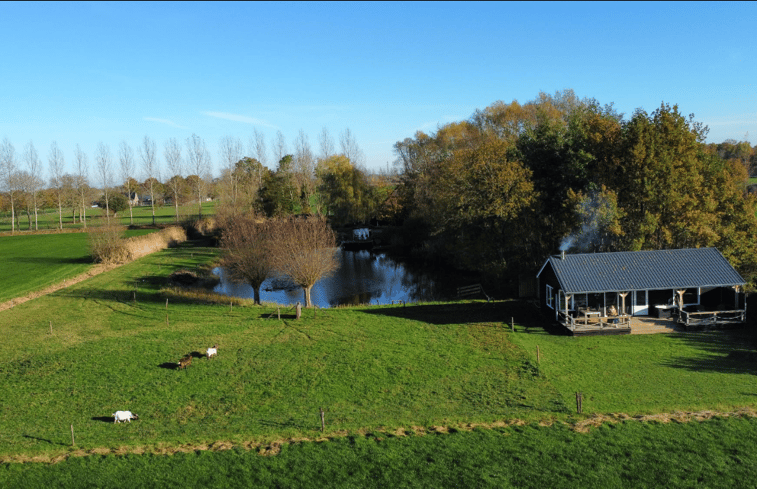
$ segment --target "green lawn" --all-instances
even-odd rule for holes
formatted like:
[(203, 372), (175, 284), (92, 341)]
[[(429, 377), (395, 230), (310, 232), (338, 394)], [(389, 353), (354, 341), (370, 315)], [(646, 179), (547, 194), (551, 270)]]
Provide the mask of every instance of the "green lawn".
[[(633, 422), (602, 426), (585, 434), (573, 432), (564, 425), (545, 427), (533, 425), (420, 436), (396, 437), (379, 431), (317, 443), (309, 442), (284, 445), (277, 456), (265, 456), (240, 448), (222, 451), (190, 451), (169, 456), (123, 455), (76, 457), (55, 465), (37, 463), (0, 465), (0, 486), (18, 488), (151, 488), (176, 486), (226, 488), (252, 487), (269, 488), (407, 488), (485, 487), (498, 488), (683, 488), (701, 487), (714, 488), (751, 487), (757, 478), (757, 419), (737, 418), (682, 424), (652, 424)], [(113, 431), (138, 429), (133, 426), (113, 426)]]
[(575, 392), (583, 392), (583, 409), (601, 413), (623, 412), (631, 414), (707, 409), (729, 410), (735, 407), (753, 404), (757, 391), (754, 379), (757, 370), (754, 334), (746, 331), (616, 336), (575, 337), (550, 335), (540, 329), (531, 328), (529, 333), (516, 333), (512, 338), (514, 343), (530, 353), (532, 361), (536, 362), (536, 347), (540, 352), (540, 369), (560, 393), (562, 402), (575, 407)]
[[(63, 281), (84, 272), (92, 266), (88, 245), (88, 235), (84, 233), (62, 233), (58, 234), (25, 234), (0, 236), (0, 259), (3, 263), (0, 268), (0, 303)], [(143, 230), (130, 230), (125, 233), (127, 237), (148, 233), (155, 230), (147, 229)]]
[[(533, 308), (517, 301), (475, 302), (308, 310), (296, 321), (293, 310), (259, 306), (204, 303), (180, 298), (164, 286), (171, 271), (204, 267), (218, 258), (218, 250), (189, 244), (164, 250), (79, 284), (0, 313), (0, 384), (4, 392), (0, 422), (0, 457), (55, 457), (80, 450), (105, 453), (203, 448), (223, 443), (238, 450), (181, 454), (170, 457), (143, 455), (74, 458), (55, 466), (0, 464), (0, 487), (41, 487), (55, 479), (59, 487), (148, 487), (184, 481), (191, 487), (256, 485), (271, 486), (397, 487), (458, 485), (504, 487), (650, 487), (733, 486), (740, 476), (753, 481), (757, 471), (757, 421), (750, 419), (717, 420), (700, 423), (661, 425), (631, 421), (576, 434), (566, 426), (599, 412), (636, 414), (755, 406), (754, 336), (747, 332), (577, 338), (546, 334)], [(321, 436), (320, 408), (325, 411), (325, 435), (333, 441), (285, 444), (280, 455), (265, 458), (241, 447), (300, 438), (316, 439)], [(393, 434), (397, 428), (420, 432), (435, 426), (452, 427), (453, 434), (399, 437)], [(527, 426), (461, 431), (470, 423), (490, 423), (523, 419)], [(138, 422), (113, 424), (111, 413), (127, 409), (140, 415)], [(196, 357), (186, 371), (173, 369), (180, 356), (191, 353)], [(575, 414), (575, 391), (584, 392), (584, 415)], [(218, 359), (203, 359), (204, 349), (218, 343)], [(515, 317), (515, 333), (507, 325)], [(72, 425), (77, 446), (71, 446)]]

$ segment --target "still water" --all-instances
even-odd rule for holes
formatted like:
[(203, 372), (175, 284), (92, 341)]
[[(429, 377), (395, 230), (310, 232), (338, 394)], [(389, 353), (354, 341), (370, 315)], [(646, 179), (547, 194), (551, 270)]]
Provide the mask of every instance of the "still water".
[[(340, 262), (339, 268), (329, 277), (322, 279), (315, 284), (311, 292), (311, 299), (314, 305), (323, 308), (341, 305), (368, 304), (387, 304), (400, 301), (410, 303), (431, 301), (444, 299), (434, 281), (427, 274), (410, 272), (403, 264), (396, 262), (382, 253), (372, 253), (368, 251), (346, 251), (340, 249), (337, 255)], [(268, 279), (263, 283), (260, 293), (261, 302), (275, 303), (285, 305), (293, 305), (300, 301), (304, 306), (304, 293), (302, 289), (275, 279)], [(222, 279), (213, 291), (223, 294), (243, 298), (253, 298), (253, 290), (249, 285), (232, 283), (227, 280), (221, 267), (212, 271)]]

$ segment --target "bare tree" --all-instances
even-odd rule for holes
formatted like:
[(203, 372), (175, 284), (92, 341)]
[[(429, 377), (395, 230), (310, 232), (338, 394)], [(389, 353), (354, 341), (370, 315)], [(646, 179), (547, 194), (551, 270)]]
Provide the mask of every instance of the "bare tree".
[(122, 141), (119, 147), (119, 156), (121, 175), (127, 195), (130, 215), (130, 224), (133, 224), (133, 200), (138, 197), (136, 193), (136, 186), (132, 184), (135, 170), (134, 153), (132, 148), (126, 141)]
[(172, 175), (168, 182), (172, 192), (175, 209), (175, 219), (177, 223), (179, 219), (178, 203), (182, 182), (183, 163), (181, 146), (175, 138), (171, 138), (165, 142), (164, 156), (169, 174)]
[(209, 177), (211, 165), (211, 159), (206, 147), (204, 140), (195, 134), (187, 139), (189, 171), (193, 171), (195, 176), (197, 177), (194, 181), (195, 190), (198, 198), (198, 218), (202, 219), (202, 201), (206, 186), (205, 180)]
[(276, 229), (273, 233), (273, 243), (271, 257), (273, 267), (277, 272), (290, 278), (303, 288), (306, 307), (311, 307), (311, 289), (316, 282), (334, 272), (338, 267), (336, 240), (335, 234), (324, 218), (292, 218), (285, 220), (277, 221)]
[(358, 167), (362, 167), (365, 161), (365, 157), (356, 140), (348, 127), (342, 133), (340, 137), (340, 145), (342, 154), (348, 158), (352, 164)]
[(15, 213), (16, 196), (18, 189), (15, 180), (15, 175), (17, 171), (15, 155), (15, 148), (6, 136), (0, 146), (0, 184), (4, 185), (6, 191), (8, 191), (11, 207), (12, 234), (15, 233)]
[(267, 150), (264, 136), (261, 132), (254, 128), (253, 136), (250, 141), (250, 154), (256, 159), (264, 166), (267, 166)]
[(227, 178), (227, 183), (230, 200), (232, 205), (236, 205), (239, 184), (236, 170), (236, 164), (243, 158), (243, 146), (238, 137), (226, 136), (219, 141), (219, 151), (221, 159), (221, 164), (224, 164), (225, 174)]
[(26, 190), (30, 195), (34, 214), (35, 230), (38, 230), (38, 213), (37, 198), (39, 190), (43, 184), (40, 177), (41, 169), (41, 163), (36, 149), (31, 141), (26, 146), (24, 153), (24, 158), (26, 162), (28, 170), (30, 176), (24, 180), (26, 183)]
[(327, 159), (335, 154), (335, 150), (334, 141), (329, 132), (327, 128), (324, 126), (319, 136), (320, 151), (319, 158), (322, 161)]
[(59, 213), (59, 229), (63, 230), (62, 219), (62, 211), (64, 196), (64, 183), (63, 179), (65, 162), (63, 154), (59, 148), (56, 141), (52, 141), (48, 157), (48, 161), (50, 166), (51, 182), (50, 180), (51, 187), (55, 189), (56, 193)]
[(221, 241), (221, 248), (225, 251), (221, 263), (229, 278), (234, 282), (250, 284), (254, 291), (254, 304), (260, 304), (260, 288), (262, 284), (273, 272), (271, 259), (273, 239), (272, 233), (274, 229), (271, 222), (250, 215), (242, 214), (233, 217), (225, 222), (223, 234)]
[(77, 143), (75, 150), (76, 172), (76, 187), (81, 206), (80, 211), (80, 220), (83, 224), (84, 229), (86, 229), (86, 198), (89, 191), (88, 173), (89, 171), (86, 153), (83, 152)]
[(113, 178), (112, 159), (111, 153), (108, 145), (100, 142), (97, 147), (95, 159), (96, 159), (97, 170), (100, 181), (103, 187), (106, 209), (106, 220), (108, 225), (110, 225), (109, 212), (109, 196)]
[(160, 179), (159, 170), (156, 154), (157, 150), (155, 141), (146, 135), (143, 140), (142, 144), (139, 148), (140, 157), (142, 161), (144, 171), (146, 176), (147, 188), (150, 195), (152, 218), (152, 224), (155, 225), (155, 181)]
[(276, 139), (273, 140), (273, 154), (275, 161), (276, 166), (287, 153), (287, 147), (285, 139), (283, 133), (282, 135), (281, 130), (277, 131)]

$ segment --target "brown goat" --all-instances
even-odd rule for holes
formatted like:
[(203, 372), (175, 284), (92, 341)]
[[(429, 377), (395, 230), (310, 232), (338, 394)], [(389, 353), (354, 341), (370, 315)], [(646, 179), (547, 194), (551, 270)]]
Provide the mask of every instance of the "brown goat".
[(191, 365), (192, 359), (192, 355), (187, 355), (183, 357), (182, 357), (178, 363), (178, 368), (180, 369), (184, 369), (190, 365)]

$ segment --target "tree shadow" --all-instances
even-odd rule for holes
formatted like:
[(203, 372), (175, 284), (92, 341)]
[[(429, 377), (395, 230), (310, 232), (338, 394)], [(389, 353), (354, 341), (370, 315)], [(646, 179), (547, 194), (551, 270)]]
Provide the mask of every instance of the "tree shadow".
[(742, 326), (742, 328), (704, 332), (687, 332), (674, 335), (686, 347), (702, 352), (694, 357), (675, 357), (662, 364), (666, 366), (700, 372), (713, 372), (757, 375), (757, 337), (752, 328)]
[(516, 300), (486, 302), (482, 301), (399, 306), (395, 307), (368, 307), (360, 310), (365, 313), (421, 321), (438, 325), (469, 323), (501, 323), (508, 328), (513, 321), (518, 332), (538, 332), (550, 328), (550, 323), (545, 320), (537, 308), (527, 302)]

